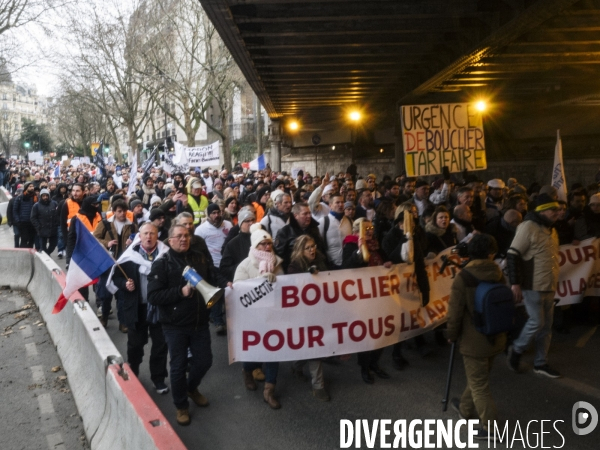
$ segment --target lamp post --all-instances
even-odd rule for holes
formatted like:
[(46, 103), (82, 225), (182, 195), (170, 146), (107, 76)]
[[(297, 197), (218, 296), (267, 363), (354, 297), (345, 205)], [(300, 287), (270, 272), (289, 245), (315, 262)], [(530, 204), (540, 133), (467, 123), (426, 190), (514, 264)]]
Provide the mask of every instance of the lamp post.
[(351, 123), (351, 143), (352, 147), (351, 156), (351, 161), (354, 165), (356, 152), (355, 146), (357, 139), (358, 126), (362, 118), (362, 113), (358, 110), (352, 110), (349, 114), (349, 119)]

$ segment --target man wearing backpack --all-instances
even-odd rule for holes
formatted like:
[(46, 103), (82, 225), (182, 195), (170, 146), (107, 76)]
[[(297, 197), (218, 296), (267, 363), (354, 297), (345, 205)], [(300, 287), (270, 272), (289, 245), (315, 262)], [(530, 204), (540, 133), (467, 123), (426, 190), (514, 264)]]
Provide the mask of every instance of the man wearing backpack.
[(494, 357), (503, 351), (506, 344), (506, 331), (489, 337), (477, 330), (475, 305), (478, 282), (498, 283), (504, 280), (502, 272), (493, 259), (497, 251), (497, 243), (492, 236), (485, 234), (476, 234), (468, 244), (468, 249), (471, 260), (464, 270), (468, 272), (469, 276), (456, 276), (451, 289), (447, 326), (447, 336), (450, 343), (458, 342), (463, 359), (467, 381), (467, 385), (460, 399), (452, 399), (451, 405), (462, 419), (480, 419), (481, 427), (477, 430), (476, 439), (488, 440), (488, 423), (490, 423), (490, 440), (493, 436), (493, 421), (497, 419), (496, 405), (492, 397), (489, 382), (489, 376)]
[(534, 372), (551, 378), (560, 378), (560, 373), (548, 366), (547, 357), (550, 345), (554, 308), (555, 291), (557, 286), (559, 269), (559, 242), (557, 233), (553, 226), (560, 214), (558, 202), (549, 195), (544, 193), (537, 196), (535, 210), (528, 213), (517, 229), (516, 234), (507, 253), (508, 274), (516, 302), (523, 300), (529, 317), (519, 336), (509, 349), (507, 362), (511, 370), (519, 372), (520, 358), (534, 339), (536, 344), (534, 363)]

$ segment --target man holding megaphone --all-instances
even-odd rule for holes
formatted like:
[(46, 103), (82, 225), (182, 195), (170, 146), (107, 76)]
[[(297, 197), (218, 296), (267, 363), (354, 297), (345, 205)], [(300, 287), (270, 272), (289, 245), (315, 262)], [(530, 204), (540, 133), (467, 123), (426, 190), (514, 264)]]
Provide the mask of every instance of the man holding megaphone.
[[(170, 250), (153, 264), (148, 280), (148, 303), (158, 306), (160, 320), (171, 357), (170, 366), (171, 389), (177, 412), (177, 422), (181, 425), (189, 425), (190, 419), (188, 397), (198, 406), (205, 407), (210, 403), (197, 389), (202, 379), (212, 365), (211, 341), (208, 324), (208, 307), (219, 301), (222, 296), (222, 289), (214, 288), (209, 262), (205, 254), (190, 248), (190, 233), (183, 225), (174, 225), (169, 231), (169, 240)], [(192, 354), (190, 372), (186, 377), (186, 371), (188, 360), (188, 347)]]

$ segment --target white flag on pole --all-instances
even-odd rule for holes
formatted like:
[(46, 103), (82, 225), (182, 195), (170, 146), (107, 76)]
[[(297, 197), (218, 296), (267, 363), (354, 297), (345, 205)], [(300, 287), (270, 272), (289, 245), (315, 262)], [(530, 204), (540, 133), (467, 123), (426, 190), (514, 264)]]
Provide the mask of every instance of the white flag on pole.
[(564, 169), (562, 151), (562, 144), (560, 136), (560, 130), (557, 130), (557, 143), (556, 143), (554, 160), (552, 174), (552, 180), (551, 185), (557, 189), (558, 197), (559, 200), (567, 201), (567, 194), (566, 181), (564, 173)]
[(130, 168), (129, 184), (128, 189), (127, 196), (130, 197), (136, 192), (135, 187), (136, 187), (137, 177), (137, 154), (135, 151), (133, 155), (133, 160), (131, 165)]

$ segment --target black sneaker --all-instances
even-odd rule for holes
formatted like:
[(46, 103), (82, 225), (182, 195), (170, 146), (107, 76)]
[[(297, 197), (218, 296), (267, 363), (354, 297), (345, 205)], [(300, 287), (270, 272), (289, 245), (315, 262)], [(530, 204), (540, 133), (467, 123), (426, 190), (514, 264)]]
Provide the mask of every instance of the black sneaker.
[(510, 369), (515, 372), (519, 374), (519, 370), (521, 354), (515, 351), (513, 346), (510, 346), (508, 350), (507, 359), (507, 364), (509, 368)]
[(534, 373), (545, 376), (549, 378), (561, 378), (562, 375), (557, 371), (553, 369), (547, 364), (546, 364), (542, 366), (534, 366), (534, 370), (533, 368)]
[(459, 418), (463, 420), (467, 420), (468, 419), (464, 416), (462, 414), (460, 410), (460, 400), (457, 398), (452, 398), (450, 402), (451, 407), (454, 411), (458, 413)]
[(160, 381), (162, 382), (158, 382), (154, 383), (155, 387), (157, 393), (162, 395), (167, 393), (169, 392), (169, 388), (168, 387), (164, 382), (165, 381)]

